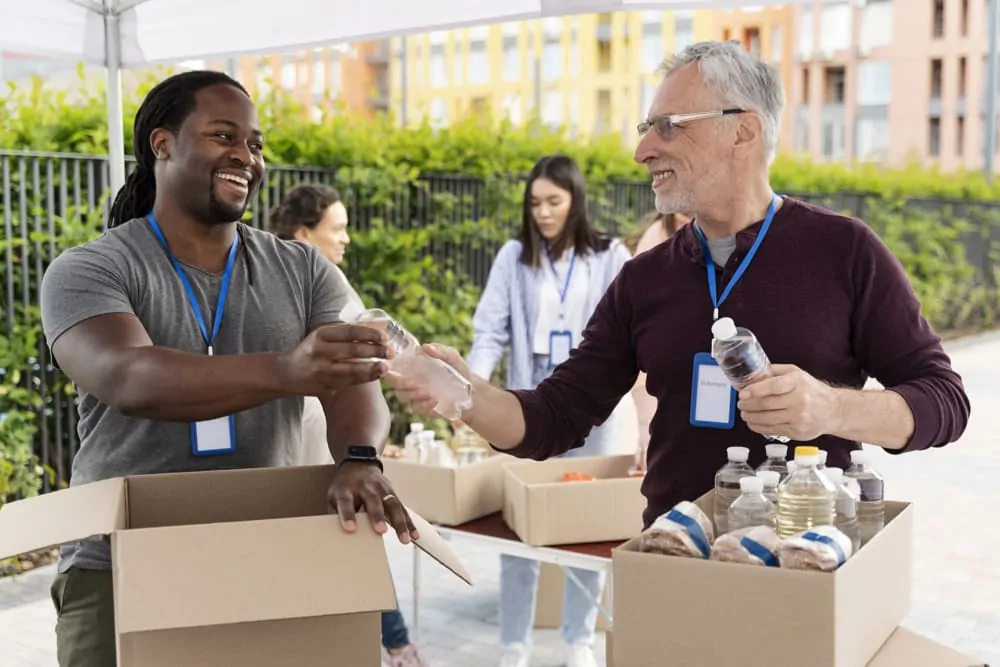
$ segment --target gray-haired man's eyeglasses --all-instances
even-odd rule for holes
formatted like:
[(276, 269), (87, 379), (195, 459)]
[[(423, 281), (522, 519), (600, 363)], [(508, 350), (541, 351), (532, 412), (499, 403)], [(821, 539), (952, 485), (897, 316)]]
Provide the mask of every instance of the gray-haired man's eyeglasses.
[(639, 123), (637, 129), (640, 136), (645, 135), (650, 129), (654, 129), (663, 139), (668, 140), (673, 138), (675, 128), (682, 126), (689, 122), (702, 119), (712, 118), (735, 114), (744, 113), (745, 109), (737, 108), (730, 108), (721, 110), (676, 114), (668, 114), (655, 117)]

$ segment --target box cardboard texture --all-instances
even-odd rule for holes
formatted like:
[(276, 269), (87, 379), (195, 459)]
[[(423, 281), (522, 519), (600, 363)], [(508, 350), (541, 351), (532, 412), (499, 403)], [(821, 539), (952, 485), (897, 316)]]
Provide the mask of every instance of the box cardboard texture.
[[(359, 513), (356, 533), (344, 533), (338, 517), (327, 512), (326, 494), (334, 470), (333, 465), (135, 476), (110, 479), (10, 503), (0, 509), (0, 559), (95, 535), (111, 535), (119, 667), (205, 667), (221, 665), (256, 667), (291, 664), (303, 667), (380, 665), (380, 614), (397, 606), (383, 537), (374, 532), (366, 515)], [(420, 536), (417, 546), (470, 585), (469, 575), (432, 526), (411, 512)]]
[(407, 505), (428, 521), (445, 526), (455, 526), (499, 512), (503, 506), (503, 465), (517, 459), (508, 455), (495, 453), (483, 461), (468, 465), (456, 467), (425, 465), (402, 459), (387, 458), (383, 460), (386, 475), (399, 497), (405, 499)]
[[(639, 539), (635, 537), (613, 551), (615, 642), (614, 662), (620, 666), (638, 667), (659, 665), (666, 650), (672, 663), (687, 665), (765, 665), (772, 667), (859, 667), (868, 663), (901, 622), (910, 607), (913, 513), (908, 503), (886, 501), (886, 527), (834, 573), (802, 571), (638, 552)], [(712, 492), (695, 501), (711, 518)]]
[[(564, 603), (565, 585), (576, 585), (571, 582), (566, 582), (566, 577), (562, 567), (551, 563), (541, 562), (536, 598), (536, 607), (533, 628), (561, 628)], [(595, 628), (599, 632), (606, 632), (611, 628), (604, 615), (599, 612)], [(608, 600), (606, 583), (603, 591), (601, 604), (605, 609), (610, 611)]]
[[(504, 465), (504, 493), (503, 516), (506, 523), (524, 543), (534, 546), (545, 546), (626, 540), (642, 530), (642, 514), (647, 504), (640, 490), (642, 478), (628, 478), (628, 472), (634, 462), (634, 455), (560, 458), (543, 461), (519, 461)], [(597, 480), (584, 482), (561, 482), (562, 474), (573, 471), (593, 475)], [(586, 520), (581, 521), (576, 517), (585, 512)]]

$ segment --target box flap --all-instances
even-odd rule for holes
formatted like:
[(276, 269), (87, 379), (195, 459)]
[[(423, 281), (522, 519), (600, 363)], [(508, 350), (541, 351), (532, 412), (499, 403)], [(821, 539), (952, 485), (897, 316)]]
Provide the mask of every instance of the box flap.
[(364, 514), (358, 514), (358, 530), (353, 535), (344, 532), (336, 515), (139, 529), (118, 532), (112, 536), (117, 629), (124, 633), (389, 610), (396, 608), (395, 593), (382, 536), (375, 532)]
[(409, 508), (407, 508), (410, 518), (420, 537), (414, 541), (415, 546), (419, 548), (469, 585), (474, 585), (471, 576), (455, 555), (449, 546), (440, 535), (433, 526)]
[(989, 667), (981, 660), (975, 659), (899, 626), (892, 634), (872, 660), (868, 663), (868, 667)]
[(0, 510), (0, 559), (98, 535), (105, 535), (127, 527), (127, 510), (124, 479), (112, 478), (5, 504)]

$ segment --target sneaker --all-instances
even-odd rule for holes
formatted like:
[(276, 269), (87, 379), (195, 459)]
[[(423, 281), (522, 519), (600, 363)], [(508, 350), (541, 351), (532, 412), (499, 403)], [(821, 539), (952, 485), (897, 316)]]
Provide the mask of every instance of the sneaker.
[(500, 662), (499, 667), (529, 667), (530, 659), (530, 652), (528, 648), (522, 645), (513, 645), (505, 648)]
[(383, 667), (429, 667), (429, 663), (420, 653), (415, 645), (411, 644), (401, 649), (389, 651), (383, 648)]
[(599, 667), (591, 647), (587, 645), (568, 645), (566, 648), (566, 667)]

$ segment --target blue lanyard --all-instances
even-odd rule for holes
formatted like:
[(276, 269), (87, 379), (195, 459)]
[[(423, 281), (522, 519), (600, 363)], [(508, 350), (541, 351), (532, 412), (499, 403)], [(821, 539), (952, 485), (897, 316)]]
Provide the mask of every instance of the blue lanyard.
[(714, 263), (711, 257), (710, 249), (706, 238), (698, 226), (694, 225), (695, 232), (703, 248), (707, 271), (710, 296), (714, 307), (713, 321), (718, 320), (719, 316), (719, 308), (729, 295), (735, 285), (745, 272), (770, 228), (780, 197), (775, 193), (760, 231), (750, 249), (740, 264), (720, 297), (718, 296)]
[(214, 344), (218, 335), (227, 298), (239, 242), (239, 237), (234, 238), (228, 257), (220, 288), (211, 337), (208, 333), (205, 319), (188, 277), (183, 267), (170, 250), (165, 238), (151, 211), (147, 217), (153, 231), (166, 251), (182, 283), (202, 334), (207, 346), (208, 355), (214, 355)]
[[(576, 258), (575, 251), (571, 251), (571, 258), (566, 278), (563, 285), (559, 290), (560, 304), (564, 307), (572, 276)], [(549, 246), (546, 243), (546, 251), (553, 274), (556, 277), (557, 284), (560, 279), (558, 272), (556, 270)], [(562, 312), (559, 317), (563, 317)]]

